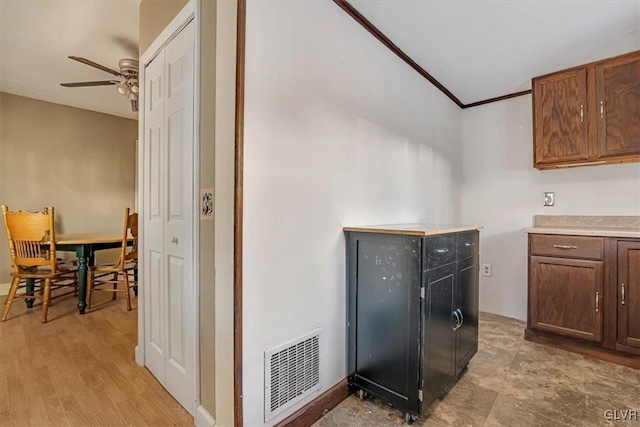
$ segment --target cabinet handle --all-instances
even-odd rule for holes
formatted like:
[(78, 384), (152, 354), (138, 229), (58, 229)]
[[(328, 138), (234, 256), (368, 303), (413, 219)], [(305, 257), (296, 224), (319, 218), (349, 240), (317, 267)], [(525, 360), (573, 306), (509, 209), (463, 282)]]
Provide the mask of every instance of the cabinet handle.
[(604, 119), (604, 101), (601, 101), (600, 104), (600, 115), (601, 119)]
[(457, 310), (459, 314), (461, 319), (459, 327), (461, 327), (462, 326), (464, 322), (464, 318), (463, 314), (460, 309), (457, 309)]
[(580, 106), (580, 119), (581, 123), (584, 122), (584, 107), (582, 103)]
[(621, 304), (624, 305), (625, 305), (625, 285), (626, 284), (622, 283), (621, 288), (621, 295), (622, 299)]
[[(460, 317), (458, 313), (459, 310), (454, 310), (451, 315), (452, 320), (454, 324), (453, 323), (452, 328), (454, 331), (456, 330), (460, 327), (461, 323), (461, 321)], [(453, 318), (455, 315), (455, 321)]]
[(449, 251), (449, 249), (448, 248), (445, 248), (441, 249), (436, 249), (436, 252), (439, 253), (448, 253)]
[(177, 237), (172, 237), (171, 239), (171, 243), (174, 244), (178, 244), (178, 242), (179, 242)]
[(553, 245), (554, 248), (563, 249), (578, 249), (578, 247), (574, 245)]
[(471, 247), (475, 246), (475, 243), (465, 242), (465, 246), (467, 247)]
[(599, 292), (596, 292), (595, 299), (595, 303), (596, 307), (595, 311), (598, 312), (599, 312)]

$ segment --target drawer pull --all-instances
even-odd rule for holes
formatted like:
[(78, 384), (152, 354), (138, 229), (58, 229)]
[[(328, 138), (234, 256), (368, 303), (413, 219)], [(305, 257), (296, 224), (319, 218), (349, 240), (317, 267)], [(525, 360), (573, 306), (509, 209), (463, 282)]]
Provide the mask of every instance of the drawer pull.
[(475, 246), (475, 243), (465, 242), (464, 246), (465, 245), (467, 247), (471, 247)]
[(578, 247), (574, 245), (553, 245), (554, 248), (563, 249), (571, 250), (572, 249), (578, 249)]
[(626, 284), (622, 283), (621, 288), (621, 298), (622, 296), (621, 304), (624, 305), (625, 305), (625, 285)]
[(442, 254), (450, 252), (448, 248), (444, 248), (442, 249), (436, 249), (437, 254), (438, 253), (442, 253)]
[(596, 304), (595, 311), (598, 312), (599, 312), (599, 292), (596, 292), (595, 299), (595, 306)]

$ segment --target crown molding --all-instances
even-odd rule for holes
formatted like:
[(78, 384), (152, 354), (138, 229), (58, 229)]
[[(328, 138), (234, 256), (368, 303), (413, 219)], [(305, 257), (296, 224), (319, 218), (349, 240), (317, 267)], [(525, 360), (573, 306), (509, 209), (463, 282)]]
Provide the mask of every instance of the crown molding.
[(466, 104), (461, 101), (449, 90), (396, 45), (374, 25), (358, 11), (346, 0), (332, 0), (337, 5), (384, 45), (404, 62), (412, 68), (443, 93), (461, 109), (465, 109), (490, 103), (530, 94), (531, 90), (523, 91)]

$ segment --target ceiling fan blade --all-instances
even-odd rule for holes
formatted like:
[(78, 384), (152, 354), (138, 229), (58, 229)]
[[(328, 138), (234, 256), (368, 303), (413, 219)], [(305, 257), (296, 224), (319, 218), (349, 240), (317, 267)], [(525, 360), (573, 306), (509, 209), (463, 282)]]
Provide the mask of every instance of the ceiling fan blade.
[(107, 80), (105, 81), (97, 81), (83, 82), (65, 83), (61, 83), (61, 86), (68, 87), (79, 87), (100, 86), (115, 85), (120, 83), (119, 81), (115, 80)]
[(85, 58), (73, 56), (69, 56), (69, 59), (71, 59), (82, 63), (96, 68), (120, 77), (125, 77), (124, 74), (109, 68), (96, 63)]
[(131, 100), (131, 105), (132, 111), (137, 112), (138, 112), (138, 100)]

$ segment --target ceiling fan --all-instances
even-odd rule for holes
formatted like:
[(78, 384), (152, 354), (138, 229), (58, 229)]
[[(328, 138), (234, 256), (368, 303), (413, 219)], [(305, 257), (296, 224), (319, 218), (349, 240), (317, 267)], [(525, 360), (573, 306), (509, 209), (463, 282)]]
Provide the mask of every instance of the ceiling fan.
[(139, 84), (138, 79), (139, 61), (131, 59), (121, 59), (119, 62), (119, 71), (117, 71), (81, 57), (69, 56), (69, 59), (74, 60), (112, 74), (120, 78), (120, 80), (114, 79), (110, 80), (83, 82), (65, 83), (61, 83), (61, 86), (68, 87), (77, 87), (100, 86), (115, 85), (119, 93), (128, 97), (131, 102), (131, 107), (133, 111), (138, 111), (138, 104)]

